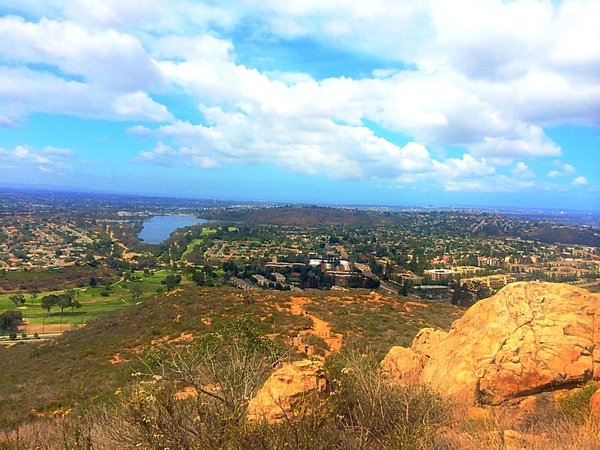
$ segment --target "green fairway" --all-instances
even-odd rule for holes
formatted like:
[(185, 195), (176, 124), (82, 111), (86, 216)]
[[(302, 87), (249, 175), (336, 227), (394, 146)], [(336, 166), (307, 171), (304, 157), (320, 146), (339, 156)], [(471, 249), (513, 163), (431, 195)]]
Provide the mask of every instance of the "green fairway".
[[(198, 238), (200, 239), (195, 239), (189, 243), (186, 249), (183, 253), (181, 259), (185, 259), (186, 256), (193, 250), (195, 246), (200, 245), (203, 243), (203, 238)], [(201, 235), (204, 237), (214, 234), (218, 231), (217, 230), (212, 228), (207, 227), (203, 227), (202, 230)]]
[[(84, 324), (95, 319), (103, 314), (121, 309), (144, 300), (163, 290), (164, 286), (161, 283), (171, 271), (161, 270), (148, 275), (141, 271), (135, 271), (132, 275), (128, 275), (127, 281), (123, 276), (117, 281), (107, 285), (88, 287), (73, 289), (75, 299), (81, 304), (81, 308), (66, 308), (62, 313), (58, 307), (52, 308), (50, 312), (41, 308), (41, 299), (45, 296), (51, 294), (63, 294), (64, 290), (43, 292), (35, 296), (24, 294), (26, 301), (24, 305), (18, 306), (27, 320), (27, 325), (38, 332), (41, 326), (52, 325), (51, 329), (55, 329), (54, 325), (63, 325), (67, 328)], [(0, 312), (17, 309), (16, 305), (10, 300), (10, 294), (0, 294)]]

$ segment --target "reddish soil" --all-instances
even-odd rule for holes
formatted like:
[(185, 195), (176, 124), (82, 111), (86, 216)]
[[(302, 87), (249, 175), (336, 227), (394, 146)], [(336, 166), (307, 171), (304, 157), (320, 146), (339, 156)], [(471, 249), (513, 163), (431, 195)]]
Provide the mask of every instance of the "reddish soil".
[(109, 362), (111, 365), (115, 365), (129, 362), (131, 360), (121, 358), (121, 356), (119, 352), (117, 352), (109, 361)]
[[(322, 338), (328, 344), (332, 351), (340, 352), (343, 341), (341, 333), (332, 333), (329, 323), (314, 315), (307, 312), (304, 307), (311, 301), (309, 299), (302, 297), (291, 297), (291, 305), (290, 312), (294, 315), (303, 315), (309, 318), (313, 321), (312, 329), (300, 331), (301, 336), (308, 334), (314, 334)], [(304, 351), (305, 344), (298, 341), (297, 345), (300, 351)]]

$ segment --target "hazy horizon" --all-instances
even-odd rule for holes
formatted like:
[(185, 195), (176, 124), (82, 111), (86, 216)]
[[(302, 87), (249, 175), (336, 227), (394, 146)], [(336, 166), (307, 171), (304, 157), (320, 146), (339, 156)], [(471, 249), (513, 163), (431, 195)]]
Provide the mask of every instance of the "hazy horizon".
[(185, 0), (168, 2), (61, 0), (11, 2), (0, 0), (0, 186), (242, 201), (346, 205), (564, 209), (600, 212), (600, 31), (596, 18), (600, 16), (600, 2), (591, 0), (545, 1), (514, 0), (393, 2), (383, 1), (368, 5), (363, 2), (196, 2)]

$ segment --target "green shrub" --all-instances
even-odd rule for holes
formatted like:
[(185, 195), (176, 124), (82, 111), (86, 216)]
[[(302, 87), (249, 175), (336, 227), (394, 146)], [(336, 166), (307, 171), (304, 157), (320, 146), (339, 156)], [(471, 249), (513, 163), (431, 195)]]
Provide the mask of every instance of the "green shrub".
[(597, 384), (589, 383), (583, 387), (565, 395), (558, 400), (559, 405), (561, 410), (567, 419), (575, 423), (582, 423), (589, 417), (590, 411), (590, 398), (598, 389)]

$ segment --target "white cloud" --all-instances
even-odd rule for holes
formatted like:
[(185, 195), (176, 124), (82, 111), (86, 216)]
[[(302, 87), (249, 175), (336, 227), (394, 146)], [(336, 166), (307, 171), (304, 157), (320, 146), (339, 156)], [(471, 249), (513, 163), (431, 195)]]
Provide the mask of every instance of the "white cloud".
[(583, 176), (580, 176), (573, 179), (572, 184), (574, 186), (580, 186), (587, 185), (588, 183), (587, 179)]
[(527, 166), (524, 162), (521, 161), (516, 164), (514, 168), (510, 169), (513, 176), (519, 179), (531, 179), (536, 177), (534, 171)]
[[(332, 178), (419, 180), (435, 176), (446, 189), (501, 189), (504, 183), (526, 189), (534, 184), (535, 173), (520, 158), (559, 157), (562, 149), (545, 134), (544, 126), (565, 123), (599, 125), (600, 84), (596, 81), (600, 68), (600, 29), (594, 20), (600, 13), (600, 3), (593, 0), (568, 0), (563, 2), (480, 0), (375, 1), (366, 8), (364, 2), (343, 0), (290, 2), (246, 0), (242, 2), (140, 1), (51, 0), (43, 4), (31, 0), (12, 7), (28, 17), (44, 16), (30, 21), (10, 15), (0, 21), (0, 126), (17, 126), (33, 111), (117, 120), (167, 122), (154, 130), (140, 125), (130, 128), (129, 134), (158, 141), (154, 149), (139, 154), (136, 160), (156, 164), (188, 164), (210, 169), (233, 163), (274, 164), (309, 174), (324, 174)], [(257, 43), (302, 37), (349, 52), (360, 61), (363, 55), (382, 64), (359, 79), (342, 76), (319, 80), (284, 64), (267, 71), (241, 64), (235, 52)], [(158, 93), (182, 96), (196, 104), (204, 120), (196, 124), (176, 118), (169, 109), (152, 98)], [(252, 24), (252, 31), (238, 50), (227, 37), (239, 24)], [(402, 147), (379, 135), (379, 129), (407, 137), (412, 141)], [(576, 169), (566, 164), (547, 173), (549, 178), (573, 177)], [(467, 150), (458, 158), (443, 158), (446, 146), (461, 146)], [(500, 175), (495, 167), (505, 166), (512, 176)], [(397, 69), (406, 64), (411, 70)]]
[(85, 83), (77, 81), (69, 81), (47, 72), (40, 72), (26, 68), (14, 68), (0, 65), (0, 126), (12, 127), (20, 125), (26, 116), (35, 112), (72, 115), (80, 117), (116, 120), (133, 120), (156, 121), (170, 120), (171, 116), (166, 107), (155, 102), (146, 94), (141, 92), (127, 93), (112, 92), (96, 88)]
[(22, 63), (44, 64), (54, 66), (63, 73), (83, 77), (91, 83), (110, 89), (123, 91), (144, 89), (161, 84), (160, 76), (153, 62), (147, 55), (140, 42), (130, 34), (122, 33), (109, 29), (92, 33), (77, 24), (67, 21), (58, 21), (42, 18), (38, 23), (28, 22), (19, 17), (9, 16), (0, 18), (0, 54), (6, 60)]
[(538, 131), (531, 136), (513, 139), (504, 137), (493, 137), (485, 136), (482, 143), (473, 144), (473, 148), (477, 153), (491, 156), (509, 157), (528, 156), (557, 156), (561, 154), (561, 149), (555, 144), (545, 137), (541, 129), (537, 128)]
[(142, 118), (142, 120), (147, 120), (160, 122), (173, 120), (174, 118), (169, 112), (165, 106), (157, 103), (149, 97), (147, 93), (143, 92), (135, 92), (117, 97), (113, 103), (114, 111), (120, 116), (131, 118)]
[(569, 175), (573, 175), (576, 173), (576, 169), (570, 164), (559, 161), (554, 161), (554, 166), (558, 167), (558, 169), (551, 170), (548, 174), (548, 178), (554, 178), (565, 177)]
[(38, 150), (30, 147), (21, 145), (16, 147), (12, 150), (7, 150), (0, 147), (0, 171), (9, 171), (22, 170), (28, 167), (34, 167), (43, 172), (50, 172), (59, 169), (63, 169), (67, 167), (70, 159), (74, 157), (74, 152), (70, 149), (59, 148), (48, 146)]

